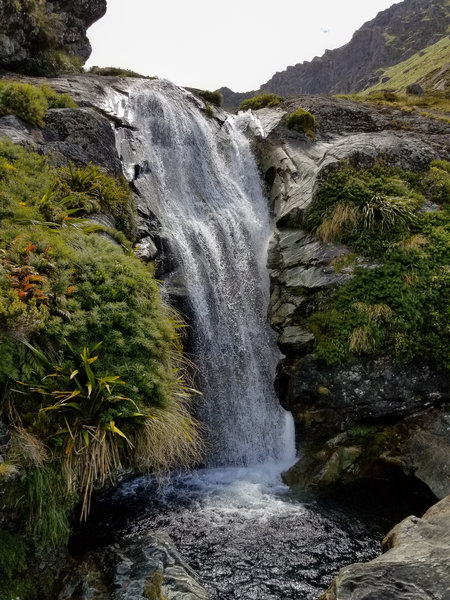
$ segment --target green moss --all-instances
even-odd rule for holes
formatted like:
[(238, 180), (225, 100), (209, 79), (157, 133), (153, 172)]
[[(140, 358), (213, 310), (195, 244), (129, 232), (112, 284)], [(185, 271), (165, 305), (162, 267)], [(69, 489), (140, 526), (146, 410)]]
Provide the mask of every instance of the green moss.
[(317, 127), (317, 123), (315, 117), (309, 112), (299, 107), (295, 112), (286, 115), (285, 120), (286, 125), (289, 129), (293, 129), (301, 133), (305, 133), (309, 136), (314, 138)]
[(209, 118), (213, 118), (214, 116), (214, 112), (211, 106), (207, 101), (205, 107), (205, 112)]
[(26, 544), (18, 537), (0, 529), (0, 581), (1, 583), (4, 579), (10, 581), (25, 571), (27, 567), (26, 559), (27, 549)]
[[(331, 231), (335, 241), (343, 241), (359, 253), (376, 258), (378, 265), (372, 269), (356, 268), (355, 277), (340, 288), (320, 306), (318, 311), (307, 320), (307, 327), (316, 335), (316, 355), (328, 363), (344, 361), (358, 354), (372, 355), (387, 354), (394, 356), (398, 362), (420, 361), (450, 369), (450, 333), (446, 325), (450, 316), (450, 227), (449, 190), (450, 175), (446, 163), (437, 162), (425, 173), (403, 172), (378, 165), (372, 169), (359, 171), (347, 167), (331, 174), (323, 184), (305, 220), (306, 226), (316, 232)], [(373, 221), (367, 223), (361, 216), (361, 210), (376, 195), (385, 195), (409, 210), (407, 220), (402, 213), (388, 213), (389, 221), (383, 224), (383, 215), (375, 212)], [(424, 198), (440, 203), (442, 209), (434, 212), (417, 212)], [(343, 205), (350, 207), (337, 213), (335, 207)], [(340, 221), (335, 218), (337, 214), (344, 215)]]
[(49, 108), (77, 108), (76, 104), (70, 96), (66, 94), (59, 94), (47, 85), (39, 86), (34, 86), (26, 83), (10, 82), (0, 81), (0, 116), (4, 115), (13, 114), (32, 124), (43, 127), (45, 114)]
[(358, 255), (354, 253), (350, 253), (338, 258), (334, 259), (331, 264), (335, 272), (338, 273), (342, 272), (345, 269), (356, 266), (358, 262)]
[(264, 93), (249, 99), (243, 101), (240, 105), (238, 110), (242, 110), (245, 111), (250, 109), (255, 110), (268, 107), (274, 107), (278, 105), (284, 101), (284, 98), (276, 94)]

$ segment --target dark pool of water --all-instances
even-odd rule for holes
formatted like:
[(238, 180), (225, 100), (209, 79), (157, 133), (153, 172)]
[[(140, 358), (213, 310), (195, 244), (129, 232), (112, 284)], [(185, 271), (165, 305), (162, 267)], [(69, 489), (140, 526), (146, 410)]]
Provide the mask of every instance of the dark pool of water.
[(141, 532), (163, 530), (171, 536), (185, 560), (197, 571), (212, 600), (315, 600), (342, 567), (350, 563), (370, 560), (380, 552), (382, 538), (394, 524), (409, 514), (421, 514), (431, 502), (430, 498), (416, 490), (381, 481), (342, 490), (332, 497), (318, 498), (296, 496), (280, 483), (279, 466), (267, 465), (248, 469), (212, 469), (172, 477), (171, 481), (159, 485), (152, 479), (140, 478), (124, 483), (112, 494), (97, 500), (89, 522), (79, 530), (72, 540), (72, 552), (77, 553)]

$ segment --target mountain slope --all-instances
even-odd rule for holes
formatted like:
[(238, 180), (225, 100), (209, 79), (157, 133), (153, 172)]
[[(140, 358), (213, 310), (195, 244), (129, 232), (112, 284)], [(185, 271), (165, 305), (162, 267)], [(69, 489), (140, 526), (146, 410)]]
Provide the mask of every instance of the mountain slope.
[(364, 90), (364, 94), (387, 88), (402, 92), (409, 84), (417, 82), (425, 89), (431, 89), (449, 91), (450, 87), (450, 37), (447, 35), (434, 44), (428, 46), (412, 56), (408, 59), (388, 68), (380, 74), (380, 82)]
[[(281, 95), (342, 93), (357, 92), (381, 82), (386, 69), (407, 60), (416, 53), (443, 40), (450, 32), (450, 0), (405, 0), (381, 12), (371, 21), (364, 24), (353, 36), (349, 43), (335, 50), (327, 50), (323, 56), (314, 58), (311, 62), (306, 62), (289, 67), (285, 70), (277, 73), (258, 90), (277, 93)], [(225, 105), (236, 105), (238, 100), (253, 94), (232, 94), (225, 88), (221, 91), (224, 95)]]

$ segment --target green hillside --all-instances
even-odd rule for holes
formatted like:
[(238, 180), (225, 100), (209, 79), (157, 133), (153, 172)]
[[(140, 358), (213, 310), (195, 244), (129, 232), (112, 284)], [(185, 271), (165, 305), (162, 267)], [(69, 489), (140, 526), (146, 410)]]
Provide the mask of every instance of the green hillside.
[(450, 86), (450, 36), (446, 35), (436, 43), (425, 48), (408, 59), (377, 73), (380, 78), (380, 82), (364, 90), (364, 94), (388, 88), (397, 91), (404, 91), (407, 86), (418, 81), (425, 89), (432, 89), (449, 90)]

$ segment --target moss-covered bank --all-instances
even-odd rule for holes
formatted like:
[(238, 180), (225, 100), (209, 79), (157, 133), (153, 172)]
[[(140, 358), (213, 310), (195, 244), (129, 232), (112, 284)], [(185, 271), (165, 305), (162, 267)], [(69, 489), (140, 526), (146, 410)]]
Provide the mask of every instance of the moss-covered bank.
[[(96, 166), (54, 168), (48, 159), (6, 141), (0, 142), (0, 365), (1, 420), (8, 424), (9, 432), (5, 460), (0, 466), (0, 499), (3, 517), (0, 523), (0, 598), (41, 598), (53, 583), (51, 575), (36, 580), (36, 572), (29, 568), (31, 556), (49, 557), (68, 540), (70, 515), (87, 515), (93, 485), (104, 485), (124, 469), (161, 470), (197, 461), (202, 453), (196, 426), (188, 411), (190, 393), (186, 386), (179, 328), (183, 325), (177, 315), (162, 300), (151, 266), (144, 265), (132, 253), (135, 211), (126, 181), (107, 175)], [(103, 228), (88, 221), (89, 213), (106, 213), (115, 220), (116, 228)]]

